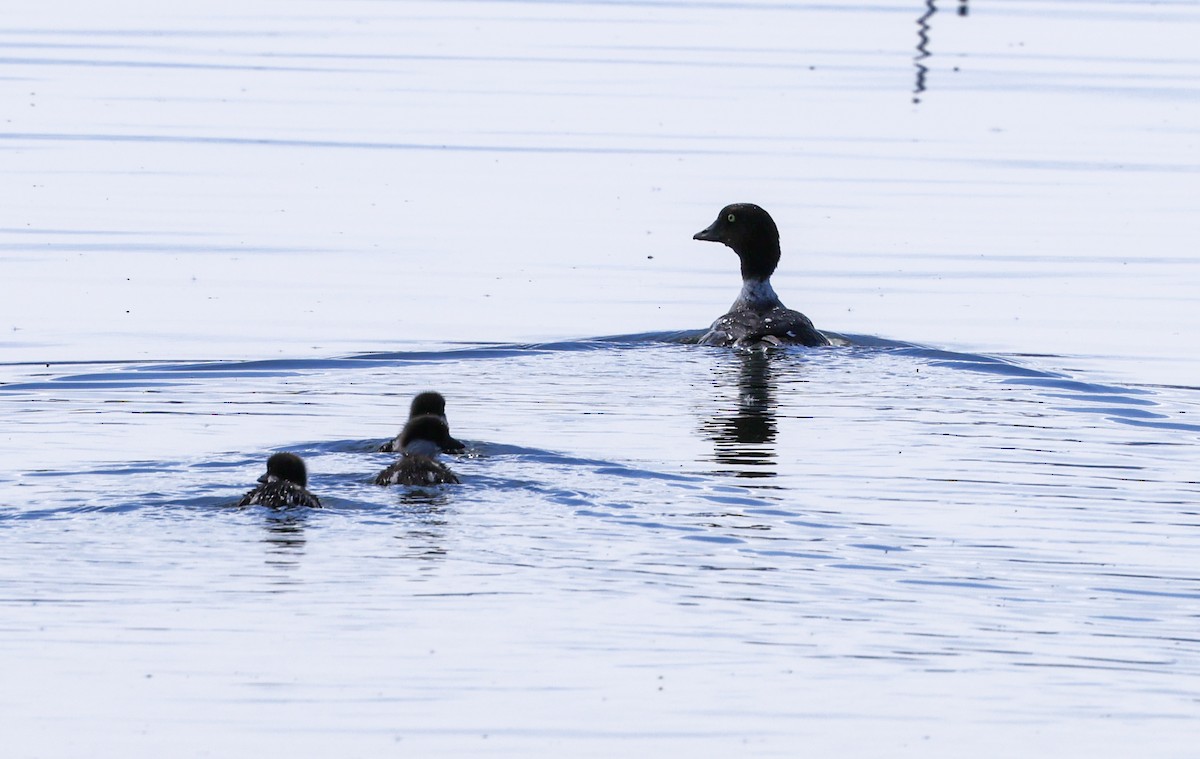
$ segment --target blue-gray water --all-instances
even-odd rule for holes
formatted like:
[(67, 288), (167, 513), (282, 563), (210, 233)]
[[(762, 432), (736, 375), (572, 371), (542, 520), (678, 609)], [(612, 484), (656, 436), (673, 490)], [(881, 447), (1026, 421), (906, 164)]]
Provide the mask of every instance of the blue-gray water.
[[(0, 720), (8, 756), (501, 755), (1192, 756), (1200, 717), (1200, 387), (1197, 237), (1200, 9), (1194, 3), (1066, 2), (946, 3), (931, 17), (922, 3), (842, 6), (785, 3), (231, 2), (97, 6), (64, 0), (9, 9), (0, 36), (1, 152), (0, 411)], [(749, 354), (680, 343), (675, 331), (702, 328), (734, 299), (738, 275), (730, 251), (689, 238), (737, 199), (766, 205), (784, 232), (779, 294), (850, 345)], [(427, 493), (370, 485), (416, 391), (443, 391), (452, 430), (472, 451), (446, 459), (464, 484)], [(301, 453), (326, 508), (307, 512), (233, 508), (275, 449)]]

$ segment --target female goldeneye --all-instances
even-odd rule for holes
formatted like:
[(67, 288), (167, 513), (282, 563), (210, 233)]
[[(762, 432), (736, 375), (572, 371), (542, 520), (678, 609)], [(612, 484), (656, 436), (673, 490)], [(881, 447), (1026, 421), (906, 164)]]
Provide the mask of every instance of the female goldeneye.
[(274, 508), (297, 507), (307, 507), (320, 508), (321, 504), (318, 498), (307, 490), (307, 474), (305, 464), (300, 457), (291, 453), (284, 452), (274, 454), (267, 459), (267, 472), (258, 479), (260, 485), (247, 493), (239, 502), (238, 506), (260, 505)]
[(807, 317), (784, 306), (770, 284), (770, 277), (777, 267), (780, 257), (779, 233), (776, 225), (768, 213), (757, 205), (745, 203), (727, 205), (710, 226), (694, 235), (694, 239), (720, 242), (733, 249), (740, 259), (743, 284), (741, 293), (728, 312), (715, 321), (699, 342), (706, 345), (723, 346), (748, 346), (766, 344), (799, 344), (807, 346), (822, 346), (831, 344), (827, 337), (816, 329)]
[[(428, 391), (417, 394), (411, 402), (409, 420), (424, 415), (433, 415), (439, 417), (446, 423), (445, 407), (446, 403), (445, 399), (440, 393), (433, 391)], [(401, 438), (404, 430), (393, 439), (385, 442), (379, 447), (378, 452), (397, 452), (402, 450)], [(464, 450), (466, 446), (461, 442), (449, 436), (447, 427), (447, 434), (442, 448), (443, 452), (456, 452)]]
[(435, 459), (452, 441), (447, 424), (442, 417), (432, 414), (411, 418), (399, 436), (400, 459), (377, 475), (374, 481), (376, 485), (422, 485), (457, 484), (461, 482), (452, 471)]

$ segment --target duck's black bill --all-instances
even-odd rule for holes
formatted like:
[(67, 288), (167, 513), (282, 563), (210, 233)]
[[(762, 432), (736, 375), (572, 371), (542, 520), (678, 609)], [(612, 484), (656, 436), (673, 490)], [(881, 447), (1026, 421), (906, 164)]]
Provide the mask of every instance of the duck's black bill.
[(701, 231), (696, 233), (693, 237), (694, 240), (711, 241), (721, 241), (714, 230), (716, 223)]
[(265, 473), (260, 476), (256, 481), (261, 484), (265, 484), (269, 481), (270, 475), (269, 473)]

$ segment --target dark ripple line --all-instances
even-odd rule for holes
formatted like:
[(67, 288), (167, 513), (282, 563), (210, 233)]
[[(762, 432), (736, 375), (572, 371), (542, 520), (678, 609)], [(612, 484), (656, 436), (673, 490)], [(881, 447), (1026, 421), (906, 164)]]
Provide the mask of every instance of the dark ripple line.
[(1104, 592), (1123, 595), (1130, 595), (1150, 597), (1158, 597), (1188, 599), (1200, 599), (1200, 592), (1192, 592), (1194, 593), (1147, 590), (1130, 588), (1109, 587), (1101, 586), (1093, 589), (1098, 592)]
[[(221, 37), (261, 39), (265, 32), (254, 30), (228, 30), (172, 29), (168, 28), (148, 29), (98, 29), (94, 28), (78, 29), (44, 28), (31, 27), (29, 28), (11, 28), (2, 30), (4, 36), (23, 36), (46, 35), (67, 37), (80, 36), (89, 38), (98, 37), (129, 37), (174, 38), (190, 37), (195, 38), (216, 38)], [(310, 34), (301, 34), (293, 33), (289, 35), (311, 37), (324, 36), (315, 32)]]
[(339, 69), (293, 66), (217, 64), (152, 61), (49, 58), (32, 58), (6, 57), (0, 59), (0, 65), (63, 66), (74, 66), (114, 68), (136, 68), (235, 71), (266, 71), (318, 73), (335, 71), (347, 73), (355, 73), (353, 69)]
[(908, 584), (926, 586), (970, 588), (996, 590), (1004, 590), (1008, 587), (984, 581), (960, 580), (933, 580), (911, 579), (902, 579), (897, 582)]
[(133, 230), (69, 229), (22, 227), (0, 227), (0, 233), (19, 235), (50, 235), (73, 236), (128, 236), (137, 237), (141, 236), (160, 237), (170, 233), (180, 236), (206, 236), (201, 232), (184, 232), (172, 230), (168, 231)]
[[(222, 137), (115, 134), (15, 133), (0, 133), (0, 141), (66, 142), (111, 142), (279, 147), (290, 148), (323, 148), (356, 150), (429, 151), (480, 153), (607, 155), (769, 155), (774, 151), (745, 149), (725, 150), (686, 148), (616, 148), (594, 147), (438, 144), (319, 140), (289, 140), (274, 138)], [(1036, 170), (1139, 173), (1200, 173), (1200, 164), (1179, 162), (1167, 163), (1085, 161), (945, 157), (937, 160), (945, 162), (1010, 169), (1032, 169)], [(911, 163), (913, 159), (903, 156), (869, 156), (870, 160)], [(861, 160), (864, 155), (850, 154), (843, 156)]]
[(1153, 428), (1158, 429), (1168, 429), (1180, 431), (1200, 433), (1200, 424), (1193, 424), (1181, 422), (1177, 422), (1137, 419), (1121, 416), (1106, 416), (1111, 421), (1132, 426)]
[(544, 154), (649, 155), (739, 155), (748, 151), (701, 149), (627, 148), (543, 146), (440, 144), (323, 140), (295, 140), (275, 138), (182, 136), (139, 134), (84, 134), (11, 132), (0, 134), (0, 140), (11, 141), (182, 144), (298, 148), (321, 148), (386, 151), (489, 152)]
[(118, 243), (50, 242), (33, 241), (24, 243), (0, 243), (0, 251), (24, 251), (41, 253), (50, 252), (80, 252), (181, 253), (246, 254), (254, 253), (281, 254), (310, 253), (327, 253), (340, 252), (327, 248), (223, 245), (207, 245), (156, 243)]

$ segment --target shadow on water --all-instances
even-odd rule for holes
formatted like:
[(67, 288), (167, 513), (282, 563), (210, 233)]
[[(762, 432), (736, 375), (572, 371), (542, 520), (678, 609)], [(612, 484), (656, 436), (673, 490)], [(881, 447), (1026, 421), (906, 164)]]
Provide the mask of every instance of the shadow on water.
[[(725, 391), (725, 397), (717, 400), (721, 407), (709, 418), (702, 421), (703, 431), (714, 443), (714, 462), (730, 469), (717, 472), (744, 478), (768, 478), (776, 476), (776, 397), (777, 387), (773, 373), (773, 355), (765, 350), (732, 354), (736, 367), (736, 378), (731, 383), (728, 376), (717, 375), (713, 382), (718, 391)], [(727, 391), (731, 389), (737, 392), (730, 397)]]
[[(929, 70), (924, 61), (930, 57), (931, 27), (930, 21), (937, 12), (936, 0), (925, 0), (924, 11), (917, 19), (918, 33), (917, 51), (914, 57), (915, 79), (913, 103), (920, 103), (922, 93), (927, 89), (926, 80)], [(968, 0), (958, 0), (958, 8), (957, 12), (959, 16), (967, 16), (969, 11)]]

